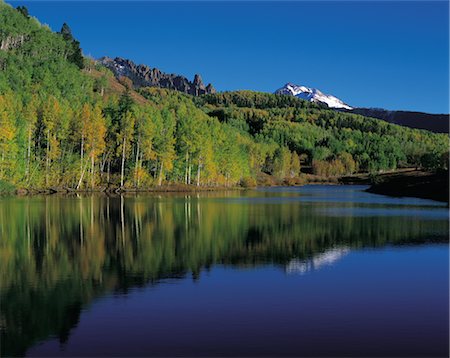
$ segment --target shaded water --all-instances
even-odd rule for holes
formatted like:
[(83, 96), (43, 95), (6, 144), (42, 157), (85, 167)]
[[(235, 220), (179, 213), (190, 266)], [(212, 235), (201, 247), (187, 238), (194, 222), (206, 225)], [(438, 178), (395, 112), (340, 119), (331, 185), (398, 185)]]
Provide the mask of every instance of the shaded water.
[(0, 241), (2, 355), (55, 356), (181, 356), (448, 356), (448, 209), (439, 203), (427, 200), (390, 198), (363, 192), (361, 186), (307, 186), (300, 188), (280, 188), (243, 192), (148, 195), (117, 197), (96, 196), (9, 198), (0, 199)]

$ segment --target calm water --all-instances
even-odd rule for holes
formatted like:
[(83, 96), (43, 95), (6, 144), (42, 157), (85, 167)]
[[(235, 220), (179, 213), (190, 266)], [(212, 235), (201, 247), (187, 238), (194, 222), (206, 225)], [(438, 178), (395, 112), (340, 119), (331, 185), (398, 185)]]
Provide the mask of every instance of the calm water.
[(300, 188), (281, 188), (243, 192), (108, 197), (104, 196), (0, 198), (0, 243), (2, 356), (333, 356), (448, 356), (449, 283), (448, 208), (440, 203), (417, 199), (397, 199), (365, 193), (362, 186), (309, 186)]

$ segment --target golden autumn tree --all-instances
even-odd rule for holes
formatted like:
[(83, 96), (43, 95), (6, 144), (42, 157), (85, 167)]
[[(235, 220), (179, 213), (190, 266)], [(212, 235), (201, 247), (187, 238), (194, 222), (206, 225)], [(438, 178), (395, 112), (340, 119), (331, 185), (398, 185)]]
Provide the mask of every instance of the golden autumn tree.
[(301, 166), (300, 163), (300, 159), (297, 153), (298, 152), (293, 151), (291, 154), (290, 171), (290, 177), (292, 178), (297, 177), (300, 173)]
[(17, 130), (15, 122), (15, 108), (13, 95), (0, 95), (0, 179), (9, 179), (13, 166), (15, 157), (17, 150), (17, 146), (15, 142), (15, 138)]

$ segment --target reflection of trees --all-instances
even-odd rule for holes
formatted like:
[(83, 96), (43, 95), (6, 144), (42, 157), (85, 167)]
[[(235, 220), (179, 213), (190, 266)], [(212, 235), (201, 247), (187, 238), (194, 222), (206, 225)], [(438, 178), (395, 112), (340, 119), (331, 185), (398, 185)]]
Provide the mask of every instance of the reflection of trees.
[(1, 301), (2, 355), (21, 355), (35, 342), (56, 333), (64, 343), (77, 322), (82, 308), (96, 297), (111, 291), (126, 292), (130, 287), (153, 284), (166, 277), (182, 277), (190, 271), (197, 278), (202, 270), (216, 264), (254, 265), (268, 262), (279, 265), (287, 265), (292, 259), (305, 260), (334, 247), (357, 247), (404, 243), (419, 243), (431, 237), (438, 241), (447, 241), (448, 224), (446, 220), (423, 221), (400, 217), (328, 217), (315, 214), (314, 207), (308, 204), (292, 203), (288, 205), (266, 204), (232, 201), (226, 204), (213, 194), (202, 194), (202, 201), (196, 195), (152, 197), (34, 197), (0, 201), (0, 237)]

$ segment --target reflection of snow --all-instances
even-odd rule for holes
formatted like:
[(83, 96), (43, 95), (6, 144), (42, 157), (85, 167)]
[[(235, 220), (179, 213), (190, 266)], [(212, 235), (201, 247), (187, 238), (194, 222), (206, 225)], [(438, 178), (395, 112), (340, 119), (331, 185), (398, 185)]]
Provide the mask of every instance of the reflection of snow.
[(292, 259), (286, 266), (286, 273), (291, 274), (303, 274), (309, 271), (319, 269), (324, 266), (331, 265), (343, 257), (350, 252), (349, 248), (343, 247), (345, 248), (339, 248), (331, 249), (317, 255), (311, 259), (307, 260)]

